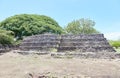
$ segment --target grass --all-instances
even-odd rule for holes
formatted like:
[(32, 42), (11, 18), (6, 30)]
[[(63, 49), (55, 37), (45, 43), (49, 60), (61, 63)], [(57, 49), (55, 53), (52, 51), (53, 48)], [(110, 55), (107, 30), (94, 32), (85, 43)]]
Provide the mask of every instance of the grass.
[(120, 53), (120, 47), (116, 49), (115, 47), (115, 50)]

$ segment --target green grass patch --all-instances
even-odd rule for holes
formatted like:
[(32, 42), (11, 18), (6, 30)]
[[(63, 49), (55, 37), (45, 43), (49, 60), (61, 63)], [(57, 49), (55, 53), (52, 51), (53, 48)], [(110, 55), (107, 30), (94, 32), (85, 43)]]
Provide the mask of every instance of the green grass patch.
[(120, 46), (119, 48), (115, 48), (116, 51), (120, 53)]

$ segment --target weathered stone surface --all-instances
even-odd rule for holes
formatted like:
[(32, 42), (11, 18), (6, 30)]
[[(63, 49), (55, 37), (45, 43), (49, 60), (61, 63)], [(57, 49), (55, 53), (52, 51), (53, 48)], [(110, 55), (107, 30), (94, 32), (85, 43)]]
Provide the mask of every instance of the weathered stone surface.
[(47, 34), (40, 34), (42, 35), (37, 35), (31, 36), (24, 38), (24, 39), (21, 45), (20, 44), (20, 49), (25, 50), (32, 50), (49, 51), (53, 49), (58, 49), (56, 50), (60, 52), (63, 51), (61, 52), (68, 51), (76, 51), (76, 50), (80, 52), (115, 52), (115, 50), (111, 47), (106, 39), (103, 34), (93, 34), (87, 35), (83, 34), (77, 35), (63, 35)]
[(52, 48), (58, 48), (59, 44), (60, 44), (60, 40), (58, 39), (60, 39), (58, 35), (50, 34), (42, 34), (40, 35), (36, 35), (28, 37), (25, 38), (20, 46), (20, 49), (25, 50), (39, 50), (48, 51)]
[(4, 44), (5, 45), (0, 44), (0, 55), (4, 53), (9, 52), (11, 50), (15, 48), (16, 47), (12, 45)]
[(51, 57), (58, 58), (78, 58), (85, 59), (92, 58), (97, 59), (95, 58), (100, 59), (119, 59), (120, 57), (120, 53), (112, 52), (96, 52), (98, 53), (94, 52), (58, 52), (56, 53), (51, 53)]
[(66, 51), (70, 50), (68, 51), (79, 50), (81, 52), (104, 52), (102, 51), (109, 52), (114, 52), (115, 50), (111, 47), (106, 39), (103, 34), (90, 34), (88, 35), (83, 34), (79, 35), (62, 35), (61, 37), (61, 41), (60, 45), (58, 49), (58, 51)]

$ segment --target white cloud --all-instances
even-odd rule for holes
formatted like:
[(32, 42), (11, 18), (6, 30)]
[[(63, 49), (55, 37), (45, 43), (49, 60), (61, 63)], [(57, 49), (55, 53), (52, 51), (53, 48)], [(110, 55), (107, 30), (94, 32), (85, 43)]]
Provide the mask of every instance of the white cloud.
[(104, 34), (105, 38), (107, 38), (109, 40), (116, 40), (120, 39), (120, 32), (112, 32), (110, 33), (106, 33)]

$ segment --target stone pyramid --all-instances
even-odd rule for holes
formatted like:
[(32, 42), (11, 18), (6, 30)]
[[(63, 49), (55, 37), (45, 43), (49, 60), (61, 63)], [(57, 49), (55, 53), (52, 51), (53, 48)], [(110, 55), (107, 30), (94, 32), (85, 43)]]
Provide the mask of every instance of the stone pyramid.
[(60, 45), (60, 39), (58, 35), (52, 34), (39, 34), (41, 35), (37, 35), (29, 36), (23, 39), (23, 40), (20, 46), (20, 49), (25, 50), (46, 50), (44, 51), (48, 50), (47, 51), (51, 49), (52, 48), (56, 48), (57, 50), (59, 43)]
[(88, 52), (115, 52), (115, 50), (111, 47), (106, 39), (103, 34), (92, 34), (86, 35), (88, 34), (72, 35), (63, 35), (47, 34), (42, 34), (38, 35), (35, 35), (24, 38), (20, 46), (20, 49), (25, 50), (43, 50), (47, 51), (45, 50), (49, 51), (51, 49), (58, 49), (56, 50), (60, 52), (69, 51), (73, 51)]

